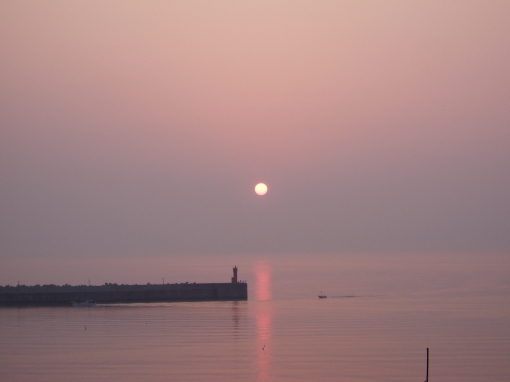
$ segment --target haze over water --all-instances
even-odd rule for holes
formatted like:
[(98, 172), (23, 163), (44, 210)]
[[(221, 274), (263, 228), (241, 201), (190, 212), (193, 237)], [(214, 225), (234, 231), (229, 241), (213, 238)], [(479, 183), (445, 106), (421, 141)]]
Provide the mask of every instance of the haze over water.
[[(0, 1), (0, 285), (137, 283), (184, 282), (229, 282), (234, 264), (249, 285), (249, 301), (236, 303), (174, 304), (86, 309), (1, 309), (1, 379), (28, 381), (61, 379), (134, 380), (424, 380), (424, 351), (432, 348), (432, 375), (443, 380), (509, 381), (508, 292), (510, 273), (510, 3), (506, 1), (229, 1)], [(261, 197), (253, 191), (256, 184), (266, 183), (269, 191)], [(316, 299), (321, 291), (330, 297), (324, 301)]]
[[(0, 378), (11, 381), (140, 381), (311, 381), (422, 381), (425, 375), (426, 347), (431, 349), (430, 381), (507, 381), (510, 377), (509, 357), (510, 353), (510, 286), (506, 269), (509, 260), (500, 254), (484, 254), (485, 261), (465, 254), (463, 262), (457, 262), (458, 256), (444, 255), (422, 263), (405, 260), (386, 265), (370, 256), (359, 256), (338, 261), (338, 256), (316, 256), (318, 271), (311, 270), (307, 259), (292, 257), (295, 262), (263, 260), (239, 268), (241, 276), (248, 271), (249, 301), (102, 305), (92, 308), (0, 308)], [(321, 287), (326, 299), (317, 299)]]

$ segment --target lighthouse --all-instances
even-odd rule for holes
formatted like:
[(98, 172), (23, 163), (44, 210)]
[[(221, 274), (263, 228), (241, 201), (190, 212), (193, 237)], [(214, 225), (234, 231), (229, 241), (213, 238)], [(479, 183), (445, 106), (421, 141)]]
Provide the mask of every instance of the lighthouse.
[(236, 265), (233, 269), (233, 276), (231, 280), (232, 280), (232, 283), (236, 283), (238, 282), (237, 275), (237, 269)]

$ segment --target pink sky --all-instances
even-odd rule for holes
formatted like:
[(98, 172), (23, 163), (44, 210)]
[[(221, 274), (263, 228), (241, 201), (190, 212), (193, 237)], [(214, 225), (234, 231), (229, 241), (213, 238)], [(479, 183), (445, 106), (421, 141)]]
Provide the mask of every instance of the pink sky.
[[(506, 1), (268, 1), (246, 2), (222, 1), (85, 1), (0, 1), (0, 259), (23, 258), (200, 254), (263, 254), (360, 251), (487, 250), (510, 250), (510, 3)], [(257, 198), (252, 187), (261, 180), (269, 185), (269, 194)]]

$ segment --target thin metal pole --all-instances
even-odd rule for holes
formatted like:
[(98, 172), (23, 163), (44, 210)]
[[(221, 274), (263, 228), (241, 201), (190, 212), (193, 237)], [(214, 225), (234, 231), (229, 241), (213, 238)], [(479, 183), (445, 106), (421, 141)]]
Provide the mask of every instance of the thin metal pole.
[(427, 357), (426, 374), (426, 381), (424, 382), (428, 382), (429, 368), (429, 348), (427, 348)]

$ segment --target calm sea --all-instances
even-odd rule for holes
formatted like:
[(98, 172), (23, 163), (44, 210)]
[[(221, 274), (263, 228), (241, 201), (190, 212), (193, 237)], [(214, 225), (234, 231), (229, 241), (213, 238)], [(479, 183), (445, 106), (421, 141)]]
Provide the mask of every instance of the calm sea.
[[(53, 307), (0, 309), (0, 381), (7, 381), (360, 381), (425, 381), (426, 348), (430, 348), (429, 381), (510, 381), (510, 284), (507, 254), (484, 256), (435, 256), (351, 257), (317, 256), (312, 263), (305, 257), (254, 260), (244, 265), (249, 285), (249, 300), (241, 302), (211, 302), (105, 305), (87, 308)], [(327, 295), (326, 299), (316, 298), (320, 292)]]

